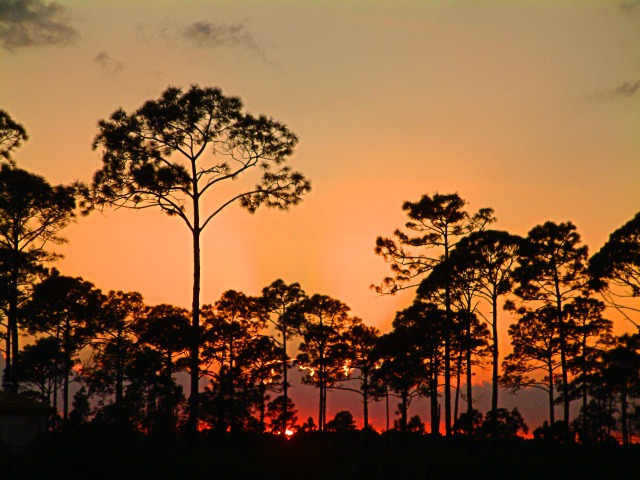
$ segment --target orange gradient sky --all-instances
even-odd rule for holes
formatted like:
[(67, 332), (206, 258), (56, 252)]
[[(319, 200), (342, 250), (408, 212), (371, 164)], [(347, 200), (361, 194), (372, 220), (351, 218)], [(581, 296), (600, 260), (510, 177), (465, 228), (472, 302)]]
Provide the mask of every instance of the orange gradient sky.
[[(368, 287), (389, 273), (386, 264), (372, 252), (377, 235), (389, 235), (406, 220), (399, 207), (404, 200), (416, 200), (423, 194), (459, 192), (472, 209), (494, 207), (498, 221), (494, 227), (524, 235), (532, 227), (547, 220), (574, 222), (593, 253), (610, 234), (640, 210), (640, 1), (616, 1), (372, 1), (126, 1), (60, 0), (56, 17), (30, 19), (42, 33), (55, 26), (51, 37), (33, 35), (22, 43), (7, 38), (6, 19), (0, 19), (0, 107), (25, 126), (32, 138), (14, 155), (21, 167), (40, 173), (56, 184), (88, 180), (100, 165), (98, 153), (90, 149), (97, 122), (121, 106), (130, 112), (169, 86), (219, 86), (225, 94), (241, 96), (249, 112), (267, 114), (289, 126), (302, 140), (290, 164), (310, 177), (314, 191), (288, 213), (260, 210), (253, 216), (231, 206), (204, 233), (202, 303), (211, 303), (231, 287), (252, 295), (277, 278), (300, 283), (307, 292), (328, 294), (346, 302), (363, 321), (387, 330), (395, 312), (411, 303), (411, 293), (379, 299)], [(57, 266), (66, 275), (81, 276), (103, 289), (139, 290), (149, 304), (168, 303), (189, 307), (191, 291), (190, 235), (182, 223), (153, 211), (108, 211), (83, 218), (64, 232), (70, 243), (58, 249), (65, 257)], [(192, 37), (186, 34), (195, 21), (208, 27), (209, 36)]]

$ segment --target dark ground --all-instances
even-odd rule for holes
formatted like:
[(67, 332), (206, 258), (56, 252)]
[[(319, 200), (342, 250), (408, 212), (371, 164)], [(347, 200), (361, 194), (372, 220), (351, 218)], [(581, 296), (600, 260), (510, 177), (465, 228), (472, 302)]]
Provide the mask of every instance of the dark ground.
[(483, 479), (640, 479), (640, 445), (624, 447), (615, 444), (591, 446), (553, 444), (524, 440), (500, 441), (434, 438), (399, 434), (375, 435), (356, 432), (341, 434), (300, 434), (289, 440), (268, 436), (238, 435), (202, 435), (194, 444), (180, 438), (145, 437), (138, 434), (116, 434), (112, 432), (80, 434), (50, 437), (19, 452), (0, 450), (0, 479), (109, 479), (197, 480), (201, 479), (264, 480), (417, 479), (450, 480)]

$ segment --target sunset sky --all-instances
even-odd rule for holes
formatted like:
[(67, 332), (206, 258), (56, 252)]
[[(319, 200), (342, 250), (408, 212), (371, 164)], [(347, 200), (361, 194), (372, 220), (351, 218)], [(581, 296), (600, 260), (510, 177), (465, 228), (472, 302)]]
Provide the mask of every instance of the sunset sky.
[[(31, 139), (14, 155), (20, 166), (43, 175), (52, 183), (86, 182), (100, 165), (99, 154), (90, 148), (97, 122), (121, 106), (131, 112), (169, 86), (219, 86), (225, 94), (241, 96), (249, 112), (273, 116), (301, 137), (290, 165), (312, 179), (313, 192), (288, 213), (260, 210), (252, 216), (234, 206), (226, 211), (204, 233), (202, 303), (213, 303), (225, 289), (237, 289), (253, 295), (277, 278), (300, 283), (308, 293), (325, 293), (344, 301), (366, 322), (387, 331), (395, 311), (411, 303), (412, 293), (380, 299), (368, 288), (390, 272), (373, 250), (377, 235), (388, 236), (405, 221), (400, 204), (426, 194), (459, 192), (471, 209), (494, 207), (498, 221), (494, 227), (523, 235), (532, 227), (547, 220), (574, 222), (591, 252), (598, 250), (609, 234), (640, 210), (640, 2), (636, 0), (516, 1), (346, 1), (204, 1), (62, 0), (54, 4), (43, 0), (0, 0), (0, 107), (28, 129)], [(57, 250), (66, 257), (57, 266), (64, 274), (83, 277), (101, 288), (142, 292), (148, 304), (169, 303), (189, 307), (191, 291), (190, 237), (184, 225), (153, 210), (130, 212), (109, 210), (80, 219), (64, 233), (70, 242)]]

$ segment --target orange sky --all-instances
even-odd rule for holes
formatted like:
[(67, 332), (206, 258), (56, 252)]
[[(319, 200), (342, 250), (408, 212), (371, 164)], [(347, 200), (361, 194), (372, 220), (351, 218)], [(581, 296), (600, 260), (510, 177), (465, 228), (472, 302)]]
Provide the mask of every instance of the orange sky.
[[(458, 192), (472, 208), (493, 207), (499, 222), (494, 227), (522, 234), (545, 220), (573, 221), (593, 253), (611, 232), (640, 211), (640, 1), (364, 1), (114, 1), (60, 0), (59, 16), (14, 21), (29, 33), (21, 44), (7, 34), (7, 16), (0, 18), (0, 106), (28, 128), (31, 138), (15, 155), (19, 165), (44, 175), (52, 182), (87, 181), (101, 163), (90, 147), (98, 121), (120, 106), (132, 111), (170, 85), (220, 86), (226, 94), (240, 96), (250, 112), (267, 114), (288, 125), (301, 139), (291, 165), (311, 178), (314, 191), (288, 213), (260, 211), (252, 217), (235, 206), (220, 215), (204, 235), (202, 303), (214, 302), (224, 290), (232, 288), (253, 294), (280, 276), (287, 282), (299, 281), (308, 293), (329, 294), (345, 302), (368, 323), (387, 329), (395, 311), (411, 303), (411, 294), (379, 299), (368, 288), (389, 273), (386, 264), (372, 252), (377, 235), (388, 235), (405, 221), (399, 206), (424, 194)], [(66, 257), (57, 265), (64, 274), (83, 276), (103, 289), (139, 290), (148, 302), (190, 306), (191, 270), (189, 235), (182, 223), (154, 212), (109, 211), (81, 219), (65, 232), (70, 243), (58, 249)], [(193, 39), (184, 32), (196, 21), (209, 27), (210, 35)]]

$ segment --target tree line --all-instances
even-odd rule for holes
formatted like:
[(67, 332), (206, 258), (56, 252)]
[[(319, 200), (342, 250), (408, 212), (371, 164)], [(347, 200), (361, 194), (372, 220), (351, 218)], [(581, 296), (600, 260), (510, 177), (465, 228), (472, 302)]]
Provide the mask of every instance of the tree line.
[[(200, 234), (221, 210), (236, 202), (252, 213), (261, 205), (286, 210), (310, 190), (309, 180), (286, 165), (298, 139), (285, 126), (267, 117), (244, 114), (240, 100), (214, 89), (195, 86), (186, 91), (172, 87), (131, 114), (119, 109), (100, 123), (93, 147), (100, 149), (103, 163), (90, 184), (50, 185), (44, 178), (17, 167), (11, 154), (27, 137), (25, 128), (0, 111), (0, 261), (4, 385), (44, 400), (60, 412), (60, 425), (131, 425), (144, 432), (212, 430), (285, 433), (297, 430), (354, 430), (353, 415), (346, 410), (327, 420), (327, 393), (341, 388), (360, 396), (364, 429), (370, 429), (369, 404), (385, 400), (387, 407), (386, 429), (425, 431), (421, 418), (408, 415), (413, 398), (428, 398), (431, 434), (454, 435), (514, 436), (528, 429), (518, 411), (499, 408), (499, 389), (538, 388), (548, 393), (549, 420), (533, 434), (547, 438), (596, 442), (611, 440), (615, 431), (626, 444), (640, 424), (640, 339), (639, 333), (614, 336), (608, 313), (616, 308), (638, 328), (634, 301), (640, 294), (640, 213), (613, 233), (603, 247), (591, 258), (573, 223), (546, 222), (531, 229), (525, 237), (489, 228), (496, 220), (490, 207), (470, 213), (459, 194), (435, 194), (401, 205), (409, 219), (403, 228), (376, 240), (375, 252), (390, 265), (392, 275), (371, 288), (383, 295), (414, 287), (416, 294), (412, 305), (396, 314), (390, 332), (384, 334), (351, 314), (347, 304), (323, 294), (306, 294), (299, 284), (276, 280), (255, 297), (230, 289), (212, 304), (200, 305)], [(138, 292), (102, 291), (84, 279), (66, 276), (50, 266), (57, 256), (49, 247), (64, 241), (60, 233), (78, 214), (109, 206), (158, 209), (181, 220), (192, 233), (194, 282), (191, 311), (171, 305), (148, 306)], [(291, 367), (300, 368), (303, 381), (318, 391), (318, 417), (300, 424), (289, 392)], [(483, 415), (474, 407), (473, 376), (484, 366), (491, 367), (492, 407)], [(239, 184), (237, 193), (217, 198), (218, 205), (206, 212), (201, 198), (225, 183)], [(498, 349), (500, 325), (508, 321), (512, 352), (502, 358)], [(175, 377), (183, 371), (191, 377), (188, 403)], [(257, 185), (238, 182), (251, 172), (258, 172)], [(569, 408), (572, 401), (580, 402), (580, 414), (572, 420)], [(397, 404), (397, 418), (391, 427), (390, 401)], [(34, 341), (20, 349), (20, 334), (29, 335)], [(82, 387), (71, 397), (70, 382), (77, 382)], [(562, 419), (555, 419), (555, 404), (562, 405)]]

